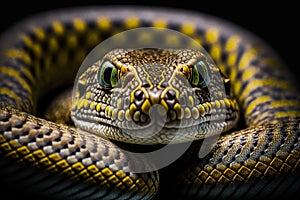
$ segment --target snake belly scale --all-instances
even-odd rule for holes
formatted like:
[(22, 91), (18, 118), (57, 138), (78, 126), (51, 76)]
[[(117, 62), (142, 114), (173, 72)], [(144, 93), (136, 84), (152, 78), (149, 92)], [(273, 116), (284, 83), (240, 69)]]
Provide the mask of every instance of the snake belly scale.
[[(179, 196), (223, 198), (240, 197), (256, 197), (260, 195), (277, 195), (293, 189), (299, 190), (300, 133), (299, 126), (300, 107), (299, 94), (283, 64), (272, 50), (260, 40), (245, 31), (219, 19), (201, 14), (178, 10), (153, 8), (105, 7), (103, 8), (83, 8), (59, 10), (38, 15), (21, 22), (2, 34), (0, 40), (0, 153), (1, 185), (11, 185), (17, 189), (45, 195), (55, 198), (86, 199), (152, 199), (159, 189), (159, 179), (158, 172), (139, 174), (131, 172), (125, 154), (119, 149), (100, 137), (80, 137), (76, 129), (36, 117), (38, 99), (47, 91), (65, 85), (71, 85), (84, 58), (96, 45), (108, 37), (121, 31), (141, 27), (156, 27), (173, 29), (191, 37), (203, 45), (219, 68), (230, 80), (232, 94), (236, 97), (241, 115), (241, 128), (232, 132), (228, 131), (220, 137), (211, 152), (203, 159), (195, 158), (188, 166), (184, 166), (179, 174), (175, 173), (171, 175), (179, 179)], [(203, 112), (225, 108), (238, 108), (229, 99), (212, 103), (210, 102), (198, 109)], [(101, 110), (95, 104), (89, 107)]]

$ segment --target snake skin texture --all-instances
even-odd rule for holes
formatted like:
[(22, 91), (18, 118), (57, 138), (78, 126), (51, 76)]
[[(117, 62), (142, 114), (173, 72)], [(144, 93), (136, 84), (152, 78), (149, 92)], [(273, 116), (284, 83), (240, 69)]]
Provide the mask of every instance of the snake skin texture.
[[(300, 97), (298, 88), (294, 84), (286, 66), (281, 62), (279, 56), (262, 41), (249, 33), (223, 20), (202, 14), (180, 10), (134, 7), (91, 7), (87, 8), (66, 9), (47, 12), (20, 22), (3, 33), (0, 38), (0, 186), (12, 192), (21, 191), (27, 194), (33, 194), (56, 199), (157, 199), (161, 198), (200, 199), (245, 199), (275, 197), (297, 197), (300, 191), (299, 174), (300, 148)], [(82, 133), (70, 126), (55, 123), (42, 118), (41, 114), (45, 101), (51, 100), (49, 93), (72, 85), (78, 70), (84, 58), (98, 43), (117, 33), (139, 27), (150, 27), (167, 28), (178, 31), (192, 38), (204, 47), (219, 68), (230, 80), (231, 84), (229, 88), (237, 100), (240, 111), (240, 121), (234, 129), (227, 131), (219, 138), (212, 137), (211, 142), (217, 142), (210, 153), (203, 158), (199, 158), (199, 150), (204, 142), (195, 142), (181, 158), (171, 165), (159, 171), (144, 173), (134, 173), (128, 162), (129, 158), (118, 146), (109, 141), (97, 137)], [(220, 101), (214, 105), (216, 109), (226, 108), (226, 101)], [(203, 110), (208, 113), (211, 109), (208, 104)], [(149, 163), (141, 160), (140, 164), (148, 167)]]

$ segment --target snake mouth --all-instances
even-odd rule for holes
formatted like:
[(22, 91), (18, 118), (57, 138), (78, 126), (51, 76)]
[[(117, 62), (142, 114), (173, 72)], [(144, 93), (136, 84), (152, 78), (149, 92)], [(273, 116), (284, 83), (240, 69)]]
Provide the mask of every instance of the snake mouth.
[(225, 114), (219, 114), (217, 115), (207, 115), (197, 120), (191, 119), (185, 119), (172, 121), (167, 123), (163, 124), (163, 122), (159, 120), (149, 124), (145, 126), (133, 125), (129, 128), (127, 126), (121, 128), (123, 132), (138, 137), (142, 137), (155, 136), (156, 134), (161, 135), (167, 135), (175, 137), (178, 135), (182, 136), (185, 135), (189, 135), (188, 139), (184, 139), (187, 141), (197, 139), (202, 139), (208, 136), (214, 135), (224, 131), (232, 127), (231, 124), (235, 124), (237, 119), (237, 115), (230, 116)]

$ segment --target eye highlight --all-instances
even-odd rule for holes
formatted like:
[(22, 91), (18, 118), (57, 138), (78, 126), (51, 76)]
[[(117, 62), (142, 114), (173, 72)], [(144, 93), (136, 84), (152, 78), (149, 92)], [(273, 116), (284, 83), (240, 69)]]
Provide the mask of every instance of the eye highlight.
[(210, 82), (210, 71), (209, 66), (207, 62), (203, 60), (199, 60), (194, 66), (193, 65), (192, 72), (190, 80), (190, 83), (194, 86), (202, 87), (206, 87)]
[(104, 61), (101, 66), (99, 71), (98, 72), (98, 81), (100, 85), (104, 88), (109, 89), (111, 89), (117, 85), (118, 81), (118, 70), (111, 62), (107, 61)]

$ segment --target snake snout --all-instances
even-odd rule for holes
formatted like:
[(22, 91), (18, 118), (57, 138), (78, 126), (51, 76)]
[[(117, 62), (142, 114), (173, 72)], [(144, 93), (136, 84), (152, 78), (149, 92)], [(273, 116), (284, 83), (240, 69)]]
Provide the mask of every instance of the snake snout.
[(138, 124), (142, 126), (148, 126), (153, 125), (163, 127), (165, 123), (170, 121), (175, 120), (181, 115), (181, 110), (177, 108), (179, 104), (179, 101), (174, 90), (170, 88), (163, 88), (161, 87), (154, 86), (147, 88), (143, 87), (138, 89), (134, 92), (134, 98), (132, 102), (131, 108), (135, 108), (131, 110), (132, 116), (133, 121)]

